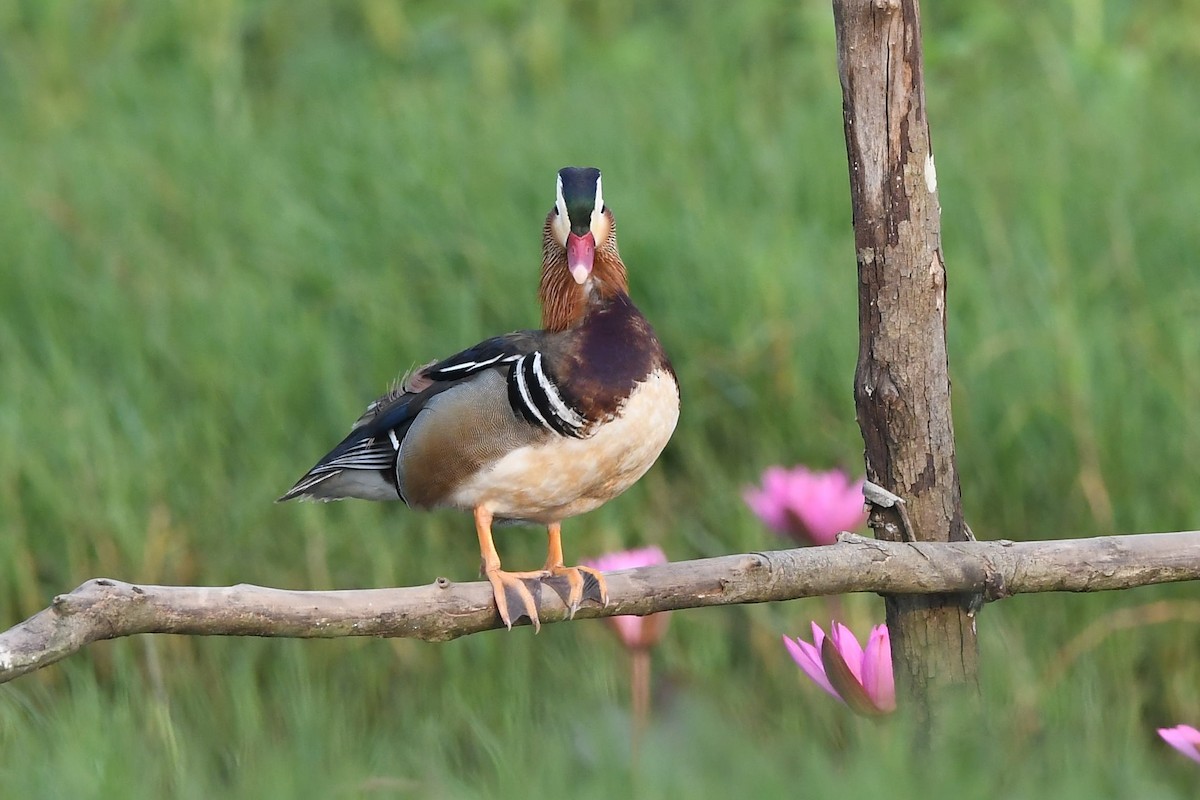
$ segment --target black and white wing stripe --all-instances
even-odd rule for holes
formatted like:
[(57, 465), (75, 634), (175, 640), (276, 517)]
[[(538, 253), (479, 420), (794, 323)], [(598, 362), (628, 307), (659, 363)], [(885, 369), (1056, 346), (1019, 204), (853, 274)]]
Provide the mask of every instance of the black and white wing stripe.
[(553, 380), (546, 373), (541, 352), (536, 351), (516, 357), (508, 378), (508, 393), (510, 405), (528, 422), (544, 427), (561, 435), (576, 438), (586, 438), (591, 434), (585, 431), (588, 421), (567, 403)]
[(492, 367), (517, 361), (522, 355), (505, 352), (496, 353), (484, 358), (473, 349), (462, 353), (455, 357), (435, 364), (424, 372), (425, 377), (438, 381), (457, 380), (463, 378)]
[(478, 344), (474, 347), (452, 356), (429, 367), (422, 374), (433, 380), (460, 380), (488, 368), (512, 363), (521, 357), (520, 351), (514, 354), (514, 347), (521, 347), (516, 335), (497, 337)]
[(357, 428), (352, 434), (316, 465), (279, 500), (285, 500), (309, 494), (320, 484), (341, 474), (346, 470), (364, 470), (388, 473), (395, 468), (400, 441), (395, 429), (389, 428), (381, 435), (372, 436), (365, 433), (363, 428)]

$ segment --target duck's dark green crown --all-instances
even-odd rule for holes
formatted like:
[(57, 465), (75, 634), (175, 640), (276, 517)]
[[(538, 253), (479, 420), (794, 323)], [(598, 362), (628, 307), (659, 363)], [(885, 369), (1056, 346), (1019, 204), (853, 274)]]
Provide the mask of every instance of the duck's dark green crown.
[(579, 236), (585, 235), (590, 229), (592, 212), (596, 203), (596, 194), (601, 172), (596, 168), (565, 167), (558, 172), (562, 182), (562, 193), (571, 227), (572, 232)]

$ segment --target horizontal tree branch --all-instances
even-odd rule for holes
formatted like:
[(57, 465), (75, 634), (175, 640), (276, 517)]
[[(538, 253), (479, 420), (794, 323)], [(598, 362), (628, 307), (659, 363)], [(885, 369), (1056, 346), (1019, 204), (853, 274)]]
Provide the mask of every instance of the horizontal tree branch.
[[(648, 613), (706, 606), (767, 602), (854, 592), (893, 594), (982, 593), (989, 601), (1020, 593), (1060, 591), (1101, 591), (1200, 578), (1200, 531), (1029, 542), (886, 542), (843, 533), (837, 545), (725, 556), (617, 572), (608, 576), (609, 607), (585, 606), (576, 615), (581, 618)], [(247, 585), (227, 587), (185, 587), (137, 585), (106, 579), (92, 579), (68, 594), (57, 596), (50, 607), (0, 634), (0, 683), (58, 661), (95, 641), (145, 633), (322, 638), (353, 636), (408, 637), (440, 642), (501, 626), (488, 582), (459, 584), (440, 578), (429, 586), (333, 591), (290, 591)], [(554, 591), (541, 591), (542, 623), (563, 621), (567, 612)]]

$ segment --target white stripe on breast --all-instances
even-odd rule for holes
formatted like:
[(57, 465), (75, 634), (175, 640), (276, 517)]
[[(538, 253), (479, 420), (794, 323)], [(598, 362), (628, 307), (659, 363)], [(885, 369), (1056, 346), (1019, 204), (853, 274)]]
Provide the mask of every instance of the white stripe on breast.
[[(527, 384), (523, 368), (524, 360), (527, 356), (518, 360), (513, 368), (519, 392), (526, 408), (531, 413), (536, 417), (543, 427), (551, 429), (549, 424), (540, 412), (533, 400)], [(541, 354), (535, 353), (535, 356)]]
[(584, 425), (585, 419), (568, 406), (562, 399), (555, 385), (543, 371), (541, 363), (541, 353), (536, 351), (533, 355), (532, 368), (536, 378), (544, 391), (551, 406), (553, 413), (568, 426), (577, 429)]

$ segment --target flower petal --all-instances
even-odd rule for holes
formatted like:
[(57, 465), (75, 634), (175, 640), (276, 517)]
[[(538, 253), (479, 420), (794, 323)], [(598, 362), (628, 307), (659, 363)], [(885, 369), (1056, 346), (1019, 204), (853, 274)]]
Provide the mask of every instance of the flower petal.
[(1192, 760), (1200, 764), (1200, 730), (1188, 725), (1179, 725), (1173, 728), (1158, 728), (1158, 733), (1167, 743)]
[(821, 649), (822, 663), (828, 679), (850, 709), (863, 716), (879, 716), (882, 712), (873, 702), (860, 682), (852, 672), (848, 664), (830, 636), (823, 644)]
[(822, 647), (825, 636), (824, 630), (814, 621), (810, 623), (810, 624), (813, 635), (813, 642), (815, 647), (818, 651)]
[(836, 540), (836, 535), (842, 531), (859, 528), (866, 522), (866, 515), (862, 493), (862, 481), (851, 483), (849, 476), (840, 470), (834, 470), (826, 473), (822, 473), (814, 487), (810, 503), (813, 516), (809, 521), (814, 533), (828, 538), (831, 542)]
[(793, 640), (787, 636), (783, 636), (784, 643), (793, 659), (801, 668), (815, 683), (832, 696), (840, 700), (841, 698), (830, 683), (825, 672), (818, 647), (797, 638)]
[(608, 617), (608, 624), (615, 630), (625, 647), (630, 648), (636, 647), (641, 638), (643, 618), (630, 615)]
[(889, 631), (886, 625), (878, 625), (872, 631), (864, 653), (862, 675), (863, 687), (878, 710), (882, 712), (892, 712), (896, 707), (894, 676), (891, 656)]
[(840, 476), (844, 481), (844, 476), (837, 472), (815, 473), (808, 477), (805, 500), (806, 512), (812, 525), (824, 529), (828, 527), (828, 521), (831, 515), (837, 513), (837, 507), (841, 499)]
[(751, 487), (747, 487), (743, 493), (743, 500), (756, 516), (768, 527), (778, 533), (787, 533), (788, 523), (785, 509), (778, 497), (773, 495), (766, 491)]
[(844, 624), (834, 622), (831, 626), (830, 639), (857, 682), (861, 685), (863, 680), (862, 666), (863, 664), (864, 652), (862, 647), (852, 632)]
[(646, 547), (609, 553), (593, 559), (584, 559), (583, 564), (603, 572), (607, 572), (623, 570), (669, 563), (664, 553), (659, 546)]

